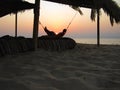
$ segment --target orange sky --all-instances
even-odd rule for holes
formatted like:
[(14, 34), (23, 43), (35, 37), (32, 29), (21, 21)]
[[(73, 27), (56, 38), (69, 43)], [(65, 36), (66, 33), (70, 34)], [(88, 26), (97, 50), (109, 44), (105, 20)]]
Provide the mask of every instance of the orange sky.
[[(67, 5), (58, 4), (49, 2), (41, 1), (41, 5), (40, 10), (41, 10), (40, 19), (43, 25), (49, 27), (47, 28), (56, 32), (62, 31), (62, 29), (66, 28), (69, 23), (76, 12), (76, 11), (71, 8)], [(90, 9), (81, 8), (81, 11), (82, 9), (84, 15), (81, 16), (79, 13), (77, 15), (70, 26), (67, 32), (66, 36), (75, 37), (77, 38), (82, 37), (96, 37), (96, 22), (92, 22), (90, 19)], [(33, 10), (28, 10), (23, 13), (19, 13), (18, 16), (18, 35), (23, 36), (32, 37), (33, 21)], [(100, 28), (101, 26), (101, 35), (104, 37), (119, 37), (120, 39), (120, 25), (115, 24), (114, 27), (111, 26), (109, 21), (109, 17), (102, 12), (101, 19), (100, 24), (101, 22)], [(15, 19), (15, 17), (13, 13), (12, 15), (8, 15), (4, 17), (0, 18), (0, 36), (8, 34), (10, 35), (14, 35)], [(41, 27), (40, 25), (39, 28), (39, 36), (44, 35), (42, 34), (46, 34), (45, 33)], [(33, 0), (27, 0), (33, 2), (35, 1)]]

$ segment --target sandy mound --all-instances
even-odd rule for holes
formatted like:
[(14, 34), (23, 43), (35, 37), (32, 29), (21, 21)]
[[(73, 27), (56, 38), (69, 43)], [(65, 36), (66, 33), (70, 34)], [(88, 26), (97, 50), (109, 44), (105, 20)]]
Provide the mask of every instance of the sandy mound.
[[(15, 88), (19, 88), (22, 90), (120, 90), (120, 46), (114, 45), (103, 45), (98, 48), (97, 46), (93, 45), (78, 44), (74, 49), (61, 52), (54, 52), (42, 50), (41, 49), (35, 52), (24, 53), (17, 55), (9, 56), (0, 58), (0, 89), (3, 90), (20, 90)], [(5, 87), (7, 87), (8, 85), (9, 89)]]

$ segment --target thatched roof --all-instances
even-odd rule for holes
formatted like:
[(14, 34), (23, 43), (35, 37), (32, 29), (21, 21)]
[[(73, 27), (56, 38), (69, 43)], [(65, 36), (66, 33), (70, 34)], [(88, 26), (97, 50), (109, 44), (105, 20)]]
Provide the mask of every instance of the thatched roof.
[(27, 1), (17, 0), (0, 0), (0, 17), (4, 16), (11, 13), (15, 13), (19, 11), (25, 10), (26, 9), (30, 9), (34, 8), (34, 4), (26, 2)]
[(93, 0), (43, 0), (46, 1), (54, 2), (58, 3), (70, 5), (83, 7), (88, 8), (95, 8), (94, 5)]
[(79, 7), (81, 7), (93, 9), (101, 9), (102, 8), (105, 13), (109, 16), (110, 16), (111, 22), (113, 22), (120, 23), (120, 8), (115, 1), (111, 0), (45, 0), (43, 1), (47, 1), (54, 2), (64, 4), (71, 5)]

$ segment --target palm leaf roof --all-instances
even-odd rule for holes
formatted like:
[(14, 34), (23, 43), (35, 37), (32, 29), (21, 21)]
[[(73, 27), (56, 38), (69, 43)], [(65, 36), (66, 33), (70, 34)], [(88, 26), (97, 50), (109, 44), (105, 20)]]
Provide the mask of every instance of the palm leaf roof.
[(120, 23), (120, 8), (115, 1), (111, 0), (45, 0), (43, 1), (47, 1), (54, 2), (63, 4), (72, 5), (77, 7), (81, 7), (93, 9), (101, 9), (102, 8), (105, 13), (109, 16), (110, 16), (111, 23), (112, 22)]
[(11, 13), (16, 13), (16, 12), (28, 9), (30, 9), (34, 8), (34, 4), (26, 2), (27, 1), (17, 0), (0, 0), (0, 17), (4, 16)]

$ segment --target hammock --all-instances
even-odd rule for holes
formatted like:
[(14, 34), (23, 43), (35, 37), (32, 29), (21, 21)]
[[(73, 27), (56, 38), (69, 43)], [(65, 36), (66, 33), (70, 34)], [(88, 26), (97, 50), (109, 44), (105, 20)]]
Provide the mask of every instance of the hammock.
[[(78, 12), (76, 11), (75, 15), (73, 16), (66, 29), (68, 30), (69, 27), (75, 18)], [(42, 26), (43, 30), (45, 27), (39, 20), (39, 24)]]

